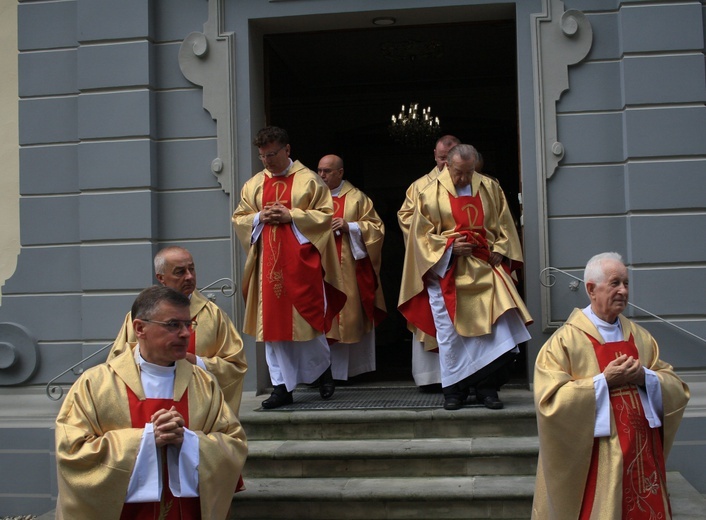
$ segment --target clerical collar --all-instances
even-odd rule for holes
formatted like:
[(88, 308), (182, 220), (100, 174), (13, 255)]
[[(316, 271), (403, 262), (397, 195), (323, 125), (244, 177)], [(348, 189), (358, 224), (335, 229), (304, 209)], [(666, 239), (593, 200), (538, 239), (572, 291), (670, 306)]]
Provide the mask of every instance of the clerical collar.
[(143, 372), (152, 376), (159, 377), (173, 376), (176, 369), (176, 364), (169, 366), (163, 366), (154, 364), (147, 361), (142, 357), (139, 351), (139, 341), (135, 348), (135, 359), (140, 368)]
[(332, 197), (338, 197), (343, 186), (345, 182), (343, 179), (337, 188), (331, 190), (331, 193)]
[(593, 311), (589, 304), (587, 307), (583, 309), (583, 312), (596, 327), (603, 338), (607, 341), (613, 341), (617, 338), (622, 339), (623, 336), (621, 323), (619, 318), (612, 324), (605, 321), (598, 317)]
[(471, 185), (469, 184), (465, 186), (460, 188), (456, 187), (456, 190), (457, 196), (472, 196), (472, 192)]
[(292, 159), (290, 157), (289, 162), (289, 164), (286, 169), (282, 172), (275, 174), (273, 172), (272, 176), (275, 177), (279, 177), (284, 176), (287, 174), (291, 167), (293, 163)]

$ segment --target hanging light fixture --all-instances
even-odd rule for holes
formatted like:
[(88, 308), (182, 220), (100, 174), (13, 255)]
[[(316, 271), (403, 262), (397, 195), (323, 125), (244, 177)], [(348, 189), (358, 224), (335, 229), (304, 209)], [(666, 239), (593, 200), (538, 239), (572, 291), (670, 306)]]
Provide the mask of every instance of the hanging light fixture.
[(403, 145), (413, 148), (420, 148), (429, 145), (433, 145), (440, 132), (440, 118), (432, 116), (430, 107), (424, 108), (419, 112), (419, 103), (410, 103), (408, 110), (403, 104), (398, 115), (391, 115), (391, 123), (389, 127), (389, 134), (395, 141)]

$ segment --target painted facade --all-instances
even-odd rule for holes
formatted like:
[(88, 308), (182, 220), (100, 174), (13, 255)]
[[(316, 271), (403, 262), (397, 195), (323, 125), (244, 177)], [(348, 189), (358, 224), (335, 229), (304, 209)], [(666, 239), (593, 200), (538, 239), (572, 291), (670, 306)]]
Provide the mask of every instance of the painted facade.
[[(617, 250), (631, 268), (631, 302), (670, 321), (669, 325), (634, 307), (629, 313), (657, 336), (663, 355), (692, 386), (692, 399), (669, 462), (704, 494), (706, 478), (698, 462), (706, 456), (706, 310), (706, 247), (699, 238), (706, 230), (706, 64), (706, 4), (702, 1), (516, 0), (500, 4), (485, 0), (388, 0), (254, 0), (58, 0), (0, 4), (0, 67), (11, 72), (0, 79), (0, 155), (4, 167), (0, 177), (0, 467), (22, 467), (16, 474), (0, 476), (0, 515), (42, 513), (52, 508), (56, 495), (53, 459), (53, 418), (60, 404), (47, 396), (47, 383), (112, 340), (137, 291), (152, 283), (151, 258), (162, 245), (182, 244), (194, 253), (200, 286), (225, 277), (239, 281), (243, 259), (229, 222), (242, 184), (261, 167), (251, 143), (253, 133), (270, 122), (269, 77), (264, 73), (265, 35), (367, 29), (374, 17), (393, 16), (400, 25), (429, 25), (509, 19), (515, 28), (516, 117), (525, 258), (524, 293), (535, 322), (527, 349), (527, 375), (542, 343), (573, 309), (588, 304), (582, 288), (568, 275), (546, 269), (554, 267), (580, 278), (584, 262), (597, 251)], [(245, 337), (250, 366), (246, 389), (263, 388), (266, 372), (251, 338)], [(210, 294), (239, 324), (243, 298), (213, 289)], [(55, 380), (54, 399), (85, 367), (101, 361), (100, 354)]]

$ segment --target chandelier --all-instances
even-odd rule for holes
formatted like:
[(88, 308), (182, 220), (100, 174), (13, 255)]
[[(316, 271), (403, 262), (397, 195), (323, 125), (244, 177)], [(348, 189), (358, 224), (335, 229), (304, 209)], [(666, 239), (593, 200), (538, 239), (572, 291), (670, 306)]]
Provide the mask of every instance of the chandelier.
[(392, 115), (389, 130), (389, 134), (394, 140), (403, 145), (413, 148), (420, 148), (429, 145), (433, 145), (440, 132), (440, 118), (432, 116), (430, 107), (423, 108), (420, 115), (418, 108), (418, 103), (411, 103), (407, 111), (403, 104), (399, 115)]

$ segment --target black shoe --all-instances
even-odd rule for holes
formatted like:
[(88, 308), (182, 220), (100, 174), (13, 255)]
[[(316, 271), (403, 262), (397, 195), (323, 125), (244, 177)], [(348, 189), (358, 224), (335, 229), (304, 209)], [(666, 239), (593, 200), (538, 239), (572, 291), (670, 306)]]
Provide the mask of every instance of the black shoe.
[(463, 391), (460, 388), (458, 384), (452, 384), (451, 386), (441, 388), (443, 393), (445, 401), (444, 405), (444, 409), (449, 410), (456, 410), (460, 409), (463, 405), (465, 398)]
[(482, 403), (486, 408), (495, 410), (502, 409), (504, 406), (503, 402), (496, 396), (484, 396)]
[(293, 397), (292, 392), (287, 392), (285, 384), (275, 386), (272, 393), (268, 399), (264, 400), (261, 404), (264, 409), (272, 409), (291, 404), (293, 403)]
[(469, 405), (473, 405), (478, 404), (478, 398), (476, 393), (476, 389), (472, 387), (469, 387), (463, 390), (463, 400), (464, 404)]
[(334, 395), (335, 389), (335, 383), (332, 374), (330, 365), (320, 377), (319, 380), (319, 392), (322, 399), (328, 399)]
[(453, 395), (447, 395), (445, 397), (444, 410), (457, 410), (462, 408), (463, 404), (463, 400), (459, 396)]

